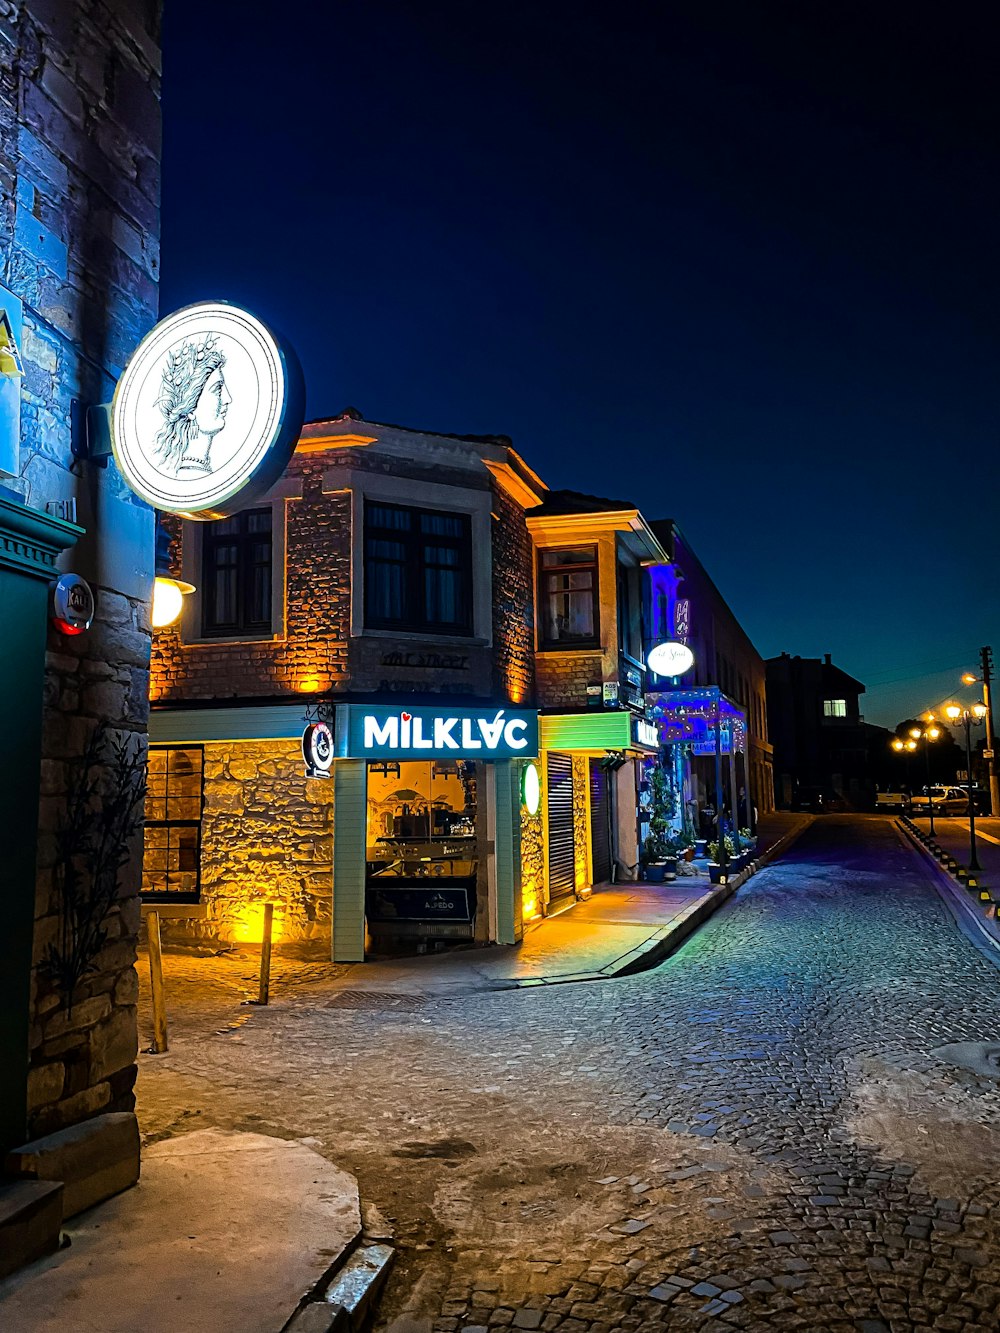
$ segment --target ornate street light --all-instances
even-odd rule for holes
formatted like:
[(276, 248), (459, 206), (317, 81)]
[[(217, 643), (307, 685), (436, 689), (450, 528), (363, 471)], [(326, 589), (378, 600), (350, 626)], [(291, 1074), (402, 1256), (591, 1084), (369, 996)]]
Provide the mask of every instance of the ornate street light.
[(930, 834), (933, 839), (935, 835), (934, 812), (934, 799), (931, 781), (929, 750), (929, 744), (939, 739), (941, 732), (939, 728), (933, 724), (933, 718), (931, 714), (929, 725), (923, 730), (917, 727), (911, 728), (909, 734), (911, 742), (915, 749), (920, 740), (924, 742), (927, 777), (928, 806), (930, 818)]
[(968, 811), (970, 834), (970, 857), (969, 868), (973, 870), (981, 870), (976, 854), (974, 801), (972, 787), (972, 763), (971, 728), (975, 725), (983, 725), (987, 711), (985, 704), (978, 703), (969, 708), (964, 708), (957, 704), (950, 704), (945, 709), (946, 715), (952, 723), (960, 723), (965, 729), (967, 763), (968, 803)]

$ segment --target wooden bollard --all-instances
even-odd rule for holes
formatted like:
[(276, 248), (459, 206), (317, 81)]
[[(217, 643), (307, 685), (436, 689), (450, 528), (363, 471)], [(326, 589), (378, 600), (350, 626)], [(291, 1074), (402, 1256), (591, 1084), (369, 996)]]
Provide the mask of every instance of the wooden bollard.
[(274, 904), (268, 901), (264, 906), (262, 944), (258, 998), (257, 1003), (266, 1006), (269, 1002), (269, 992)]
[(159, 917), (157, 912), (151, 910), (146, 917), (150, 973), (153, 1023), (153, 1036), (150, 1053), (165, 1053), (168, 1049), (168, 1037), (163, 976)]

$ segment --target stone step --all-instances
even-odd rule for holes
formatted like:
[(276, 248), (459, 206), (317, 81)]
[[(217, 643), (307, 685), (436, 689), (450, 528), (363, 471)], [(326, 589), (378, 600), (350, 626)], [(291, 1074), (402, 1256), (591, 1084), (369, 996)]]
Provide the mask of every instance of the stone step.
[(4, 1170), (11, 1176), (43, 1181), (61, 1181), (65, 1187), (63, 1197), (64, 1217), (69, 1218), (135, 1184), (139, 1176), (139, 1132), (135, 1115), (129, 1111), (100, 1115), (11, 1150), (3, 1163)]
[(58, 1249), (62, 1216), (63, 1185), (59, 1182), (0, 1179), (0, 1280), (37, 1259)]

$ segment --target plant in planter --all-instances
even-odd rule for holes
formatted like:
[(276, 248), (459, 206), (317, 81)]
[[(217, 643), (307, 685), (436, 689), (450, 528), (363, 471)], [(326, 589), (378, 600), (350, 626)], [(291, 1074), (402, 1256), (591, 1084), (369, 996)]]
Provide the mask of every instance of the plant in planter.
[(668, 830), (673, 807), (673, 798), (668, 784), (666, 772), (660, 764), (656, 763), (651, 770), (649, 782), (650, 790), (650, 831), (645, 841), (643, 855), (645, 878), (652, 882), (661, 882), (669, 874), (672, 878), (676, 873), (676, 856)]

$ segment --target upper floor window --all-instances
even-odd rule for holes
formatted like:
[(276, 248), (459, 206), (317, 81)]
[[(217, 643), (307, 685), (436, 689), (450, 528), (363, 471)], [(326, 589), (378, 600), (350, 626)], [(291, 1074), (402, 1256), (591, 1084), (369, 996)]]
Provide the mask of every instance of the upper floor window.
[(591, 546), (542, 550), (539, 554), (539, 614), (542, 644), (549, 648), (599, 646), (599, 623), (597, 547)]
[(142, 892), (156, 901), (198, 901), (200, 887), (200, 850), (203, 797), (203, 748), (189, 747), (150, 747), (148, 754)]
[(472, 561), (471, 520), (468, 514), (434, 511), (366, 501), (364, 515), (364, 559), (365, 627), (431, 633), (468, 635), (472, 633)]
[(202, 579), (203, 635), (210, 636), (270, 633), (272, 626), (272, 512), (270, 507), (245, 511), (227, 519), (206, 524), (203, 536), (203, 570)]
[(845, 699), (825, 699), (823, 703), (824, 717), (846, 717), (847, 713)]

